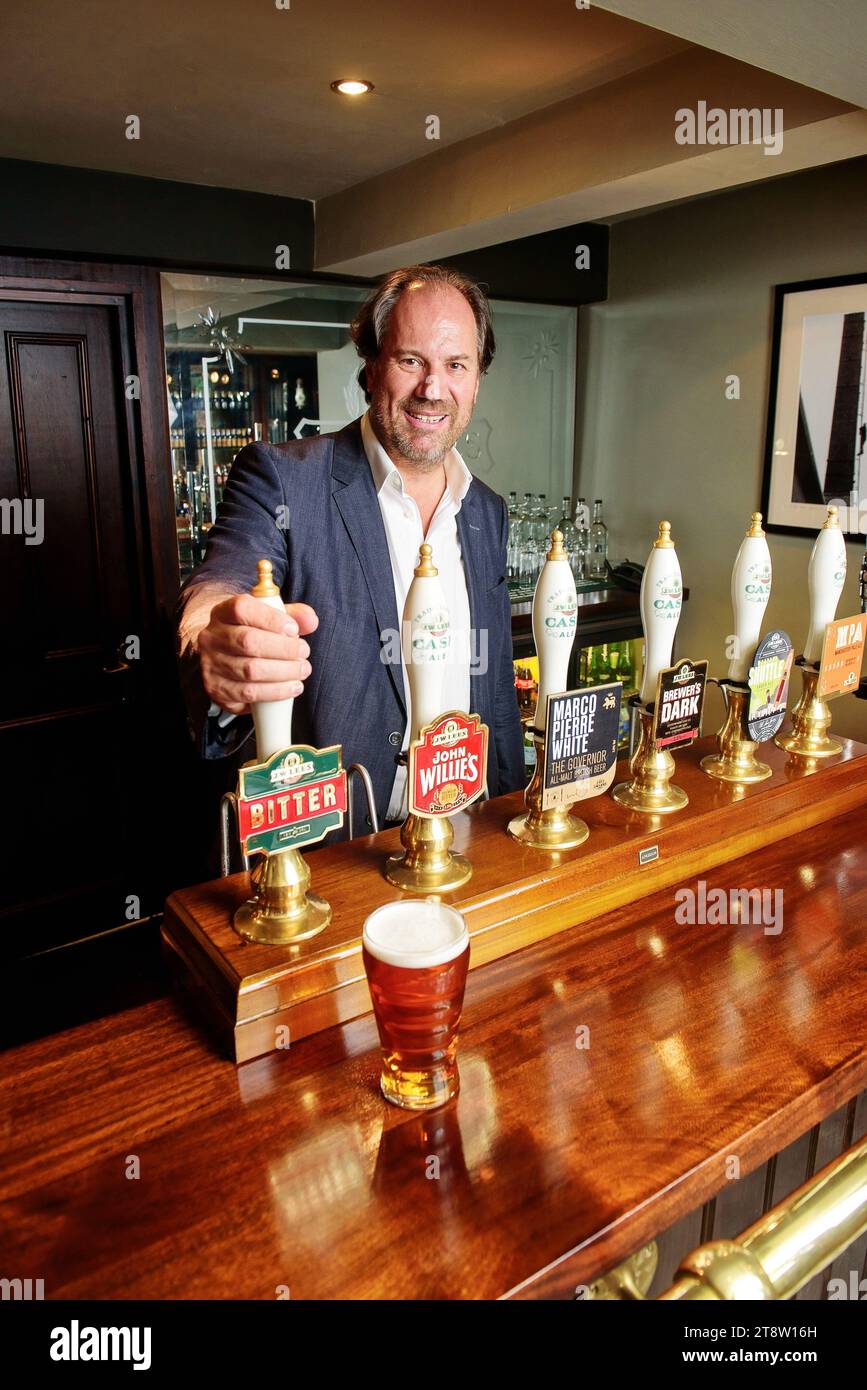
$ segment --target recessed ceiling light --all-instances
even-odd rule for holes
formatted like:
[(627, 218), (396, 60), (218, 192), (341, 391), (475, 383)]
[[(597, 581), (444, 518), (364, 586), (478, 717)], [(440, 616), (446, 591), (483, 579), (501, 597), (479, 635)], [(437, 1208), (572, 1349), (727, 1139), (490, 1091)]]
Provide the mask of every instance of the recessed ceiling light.
[(373, 90), (373, 84), (367, 81), (354, 79), (342, 79), (333, 81), (330, 85), (332, 90), (345, 95), (354, 96), (365, 94)]

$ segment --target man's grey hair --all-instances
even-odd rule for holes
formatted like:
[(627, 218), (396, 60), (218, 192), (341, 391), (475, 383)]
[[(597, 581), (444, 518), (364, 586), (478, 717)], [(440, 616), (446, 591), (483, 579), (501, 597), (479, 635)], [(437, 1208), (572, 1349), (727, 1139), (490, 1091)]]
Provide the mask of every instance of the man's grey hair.
[[(437, 287), (457, 289), (468, 302), (476, 321), (479, 368), (481, 375), (488, 370), (495, 353), (495, 342), (490, 304), (481, 286), (460, 272), (447, 266), (419, 264), (394, 270), (383, 279), (359, 310), (350, 327), (350, 335), (358, 353), (365, 363), (376, 360), (393, 310), (400, 297), (407, 289), (429, 284)], [(366, 379), (366, 366), (361, 367), (358, 379), (366, 400), (370, 400)]]

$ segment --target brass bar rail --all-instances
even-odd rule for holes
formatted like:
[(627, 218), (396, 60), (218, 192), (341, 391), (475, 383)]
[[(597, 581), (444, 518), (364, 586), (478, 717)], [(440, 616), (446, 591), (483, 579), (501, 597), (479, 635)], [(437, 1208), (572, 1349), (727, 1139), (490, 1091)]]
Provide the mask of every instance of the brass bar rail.
[(681, 1264), (676, 1281), (658, 1297), (662, 1300), (787, 1300), (867, 1230), (867, 1136), (749, 1227), (738, 1239), (709, 1242), (690, 1253)]

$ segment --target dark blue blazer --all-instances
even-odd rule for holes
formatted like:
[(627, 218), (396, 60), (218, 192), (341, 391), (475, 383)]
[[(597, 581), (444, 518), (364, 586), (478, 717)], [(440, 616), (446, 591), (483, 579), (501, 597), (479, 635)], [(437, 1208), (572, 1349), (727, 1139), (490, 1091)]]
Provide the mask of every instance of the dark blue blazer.
[[(243, 591), (255, 584), (257, 560), (269, 558), (284, 601), (310, 604), (319, 616), (319, 628), (308, 637), (312, 672), (294, 708), (293, 740), (321, 747), (342, 743), (344, 766), (360, 761), (371, 774), (379, 819), (384, 822), (407, 718), (401, 667), (380, 659), (386, 634), (400, 631), (385, 530), (370, 467), (364, 451), (359, 420), (339, 431), (278, 446), (257, 443), (244, 447), (233, 464), (215, 525), (210, 530), (205, 560), (183, 585), (181, 607), (198, 584), (215, 581)], [(505, 574), (509, 514), (502, 498), (474, 478), (456, 518), (467, 583), (472, 628), (487, 632), (487, 665), (471, 671), (470, 708), (489, 726), (488, 795), (496, 796), (524, 786), (523, 746), (513, 675), (510, 606)], [(234, 754), (252, 734), (251, 717), (238, 718), (221, 732), (207, 714), (208, 701), (197, 672), (197, 658), (189, 657), (181, 666), (192, 731), (206, 759)], [(256, 749), (247, 745), (243, 756), (253, 757)]]

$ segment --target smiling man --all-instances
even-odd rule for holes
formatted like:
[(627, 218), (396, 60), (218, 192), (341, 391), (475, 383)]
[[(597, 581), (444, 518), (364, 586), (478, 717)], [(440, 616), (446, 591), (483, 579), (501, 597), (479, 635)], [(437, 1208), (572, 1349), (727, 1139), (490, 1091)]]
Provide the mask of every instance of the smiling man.
[[(370, 409), (340, 432), (275, 446), (258, 443), (245, 447), (234, 462), (204, 561), (183, 586), (179, 632), (181, 661), (192, 729), (204, 757), (252, 756), (250, 706), (258, 701), (296, 698), (292, 738), (318, 747), (342, 743), (345, 765), (360, 761), (371, 773), (380, 822), (397, 822), (406, 812), (405, 771), (397, 759), (409, 736), (409, 692), (404, 669), (394, 658), (405, 599), (422, 541), (430, 541), (451, 617), (452, 651), (444, 686), (444, 707), (476, 713), (490, 726), (488, 788), (492, 797), (523, 786), (523, 752), (512, 670), (510, 609), (505, 574), (508, 521), (505, 501), (470, 473), (454, 445), (468, 428), (482, 377), (494, 356), (494, 340), (488, 303), (479, 286), (445, 266), (414, 266), (391, 272), (366, 302), (352, 325), (352, 338), (364, 363), (360, 377)], [(248, 597), (259, 559), (269, 558), (284, 601), (284, 613)]]

